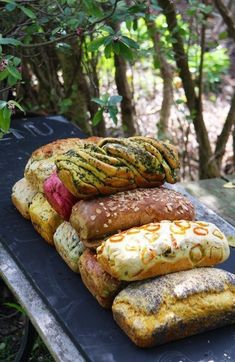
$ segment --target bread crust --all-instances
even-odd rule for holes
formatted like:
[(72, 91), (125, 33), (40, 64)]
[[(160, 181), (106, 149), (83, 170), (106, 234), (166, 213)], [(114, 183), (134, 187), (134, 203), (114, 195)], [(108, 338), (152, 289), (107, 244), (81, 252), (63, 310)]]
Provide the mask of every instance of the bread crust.
[(134, 343), (140, 347), (150, 347), (186, 337), (192, 335), (223, 326), (227, 324), (235, 323), (235, 275), (225, 271), (213, 268), (201, 268), (192, 270), (179, 272), (143, 282), (132, 283), (125, 289), (118, 294), (113, 303), (112, 309), (114, 318), (118, 324)]
[(73, 207), (70, 219), (70, 223), (77, 231), (81, 239), (87, 246), (91, 247), (93, 242), (95, 246), (100, 245), (100, 240), (105, 237), (121, 230), (125, 230), (135, 226), (140, 226), (151, 222), (160, 221), (165, 219), (172, 220), (177, 220), (182, 219), (189, 220), (193, 220), (195, 216), (195, 211), (193, 205), (189, 200), (178, 192), (161, 187), (162, 188), (142, 189), (138, 189), (122, 192), (116, 194), (103, 197), (99, 197), (89, 200), (79, 200)]
[(69, 222), (64, 221), (63, 223), (59, 225), (53, 237), (55, 248), (62, 258), (70, 268), (73, 272), (79, 273), (79, 264), (78, 266), (79, 259), (82, 254), (84, 250), (84, 247), (77, 234), (76, 230), (71, 226)]
[(73, 148), (81, 147), (84, 143), (96, 143), (100, 141), (101, 137), (91, 137), (86, 139), (74, 138), (60, 139), (45, 145), (37, 149), (33, 152), (26, 165), (24, 175), (25, 177), (38, 191), (43, 192), (43, 183), (52, 173), (56, 171), (55, 160), (56, 156), (60, 155), (69, 150)]
[(97, 300), (102, 307), (107, 308), (111, 308), (113, 300), (120, 290), (123, 284), (119, 281), (108, 274), (97, 261), (95, 252), (88, 249), (86, 249), (79, 259), (79, 267), (82, 280), (86, 287)]
[(186, 221), (184, 220), (171, 222), (166, 220), (159, 223), (153, 223), (128, 230), (110, 237), (97, 248), (97, 258), (107, 272), (117, 279), (129, 281), (141, 280), (182, 270), (191, 269), (197, 267), (210, 266), (215, 265), (224, 261), (228, 258), (230, 252), (228, 242), (223, 233), (213, 224), (200, 221)]
[(57, 228), (63, 221), (62, 219), (50, 205), (42, 193), (38, 192), (33, 198), (31, 203), (29, 207), (29, 212), (32, 223), (37, 232), (41, 235), (43, 239), (47, 241), (49, 244), (54, 245), (53, 236)]
[(14, 184), (13, 189), (12, 187), (12, 192), (11, 196), (12, 202), (17, 209), (24, 218), (29, 219), (30, 219), (29, 211), (29, 207), (31, 203), (33, 198), (37, 192), (37, 190), (31, 186), (31, 184), (24, 178), (22, 178)]

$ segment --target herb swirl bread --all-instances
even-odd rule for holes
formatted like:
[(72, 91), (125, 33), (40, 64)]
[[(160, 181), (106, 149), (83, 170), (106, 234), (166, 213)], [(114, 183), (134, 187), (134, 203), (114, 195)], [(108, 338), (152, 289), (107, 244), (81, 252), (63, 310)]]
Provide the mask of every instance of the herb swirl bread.
[(120, 280), (130, 281), (141, 280), (182, 270), (191, 269), (197, 267), (210, 266), (215, 265), (224, 261), (229, 257), (230, 252), (228, 242), (224, 235), (214, 224), (201, 221), (183, 221), (164, 221), (157, 223), (153, 223), (136, 228), (133, 228), (121, 233), (112, 236), (104, 241), (101, 246), (97, 248), (97, 260), (109, 274)]
[(102, 138), (96, 137), (91, 137), (86, 139), (74, 138), (60, 139), (45, 145), (35, 150), (32, 154), (27, 163), (25, 168), (24, 175), (28, 182), (35, 188), (39, 191), (43, 192), (43, 183), (52, 173), (56, 171), (55, 160), (56, 156), (64, 153), (71, 149), (81, 148), (84, 143), (97, 143)]
[(68, 190), (78, 198), (87, 198), (102, 194), (112, 194), (117, 192), (140, 187), (152, 187), (161, 185), (166, 181), (174, 184), (177, 180), (177, 171), (179, 167), (179, 162), (177, 153), (174, 147), (168, 143), (162, 142), (146, 137), (133, 137), (127, 139), (107, 138), (100, 141), (98, 145), (92, 144), (88, 144), (79, 149), (71, 150), (64, 154), (57, 156), (55, 162), (57, 169), (57, 174)]

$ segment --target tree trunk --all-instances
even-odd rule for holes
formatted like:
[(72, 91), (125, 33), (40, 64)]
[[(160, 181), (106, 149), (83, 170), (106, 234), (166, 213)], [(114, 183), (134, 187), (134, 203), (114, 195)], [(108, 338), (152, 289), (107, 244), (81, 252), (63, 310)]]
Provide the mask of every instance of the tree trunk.
[(90, 97), (87, 91), (89, 89), (86, 78), (83, 72), (81, 63), (82, 51), (82, 47), (76, 40), (71, 43), (71, 49), (67, 49), (62, 51), (58, 51), (58, 54), (60, 61), (62, 69), (64, 82), (65, 98), (71, 99), (71, 103), (68, 107), (68, 109), (65, 113), (72, 121), (80, 126), (86, 134), (91, 135), (92, 133), (91, 127), (89, 123), (88, 106), (89, 100), (90, 102)]
[(129, 84), (127, 79), (126, 72), (126, 63), (124, 59), (115, 53), (114, 57), (115, 71), (115, 80), (118, 92), (123, 98), (121, 102), (122, 125), (123, 126), (124, 134), (129, 137), (136, 134), (136, 130), (134, 118), (134, 107), (132, 101), (132, 96)]
[(199, 178), (210, 178), (219, 176), (220, 174), (217, 164), (212, 155), (212, 151), (204, 121), (200, 99), (196, 96), (195, 89), (195, 85), (190, 72), (188, 62), (187, 56), (185, 52), (182, 38), (179, 31), (179, 26), (178, 28), (176, 13), (173, 2), (169, 0), (159, 0), (158, 2), (162, 9), (167, 21), (169, 31), (174, 38), (174, 42), (172, 44), (175, 59), (183, 85), (187, 101), (187, 103), (193, 122), (199, 147)]
[(221, 133), (218, 137), (217, 139), (215, 151), (215, 157), (219, 167), (221, 166), (223, 155), (224, 155), (227, 142), (233, 126), (235, 126), (235, 89), (234, 92), (231, 103), (231, 106), (225, 122)]
[(223, 2), (222, 0), (214, 0), (216, 6), (222, 17), (224, 21), (227, 26), (229, 36), (235, 41), (235, 21), (234, 23), (232, 12), (231, 14), (228, 8)]
[(171, 66), (167, 61), (162, 51), (160, 44), (160, 35), (156, 28), (155, 22), (151, 20), (145, 22), (147, 26), (148, 31), (153, 43), (155, 53), (154, 55), (155, 59), (159, 61), (160, 74), (162, 78), (163, 82), (163, 98), (161, 106), (159, 123), (157, 123), (158, 129), (158, 138), (162, 139), (163, 138), (169, 138), (168, 125), (171, 112), (171, 108), (173, 103), (173, 88), (172, 84), (173, 76)]
[[(89, 85), (90, 101), (88, 105), (89, 110), (91, 115), (91, 119), (92, 119), (99, 108), (98, 104), (90, 100), (94, 97), (99, 98), (100, 95), (99, 90), (99, 80), (97, 72), (97, 64), (98, 58), (97, 58), (94, 53), (91, 58), (91, 59), (88, 60), (90, 64), (89, 63), (90, 66), (87, 72), (88, 74), (87, 74), (89, 78)], [(102, 116), (102, 118), (98, 125), (94, 127), (93, 128), (93, 134), (97, 136), (100, 136), (105, 137), (106, 135), (106, 130), (104, 118)]]

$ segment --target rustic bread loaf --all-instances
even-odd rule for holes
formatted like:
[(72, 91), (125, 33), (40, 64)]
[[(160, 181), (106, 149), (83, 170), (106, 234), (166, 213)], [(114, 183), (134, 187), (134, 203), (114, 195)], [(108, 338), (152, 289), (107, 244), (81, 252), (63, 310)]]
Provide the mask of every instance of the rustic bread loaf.
[(107, 138), (100, 141), (98, 146), (89, 144), (82, 149), (71, 150), (64, 154), (57, 157), (55, 161), (58, 175), (68, 190), (77, 197), (81, 199), (91, 197), (98, 195), (112, 194), (126, 190), (142, 187), (153, 187), (161, 185), (166, 181), (174, 184), (177, 180), (177, 173), (179, 166), (179, 161), (177, 152), (174, 146), (168, 143), (159, 141), (146, 137), (134, 137), (125, 139), (111, 138)]
[(229, 324), (235, 323), (235, 275), (225, 271), (213, 268), (199, 268), (192, 270), (175, 273), (142, 282), (131, 283), (127, 288), (121, 291), (115, 299), (112, 308), (114, 318), (118, 324), (137, 346), (142, 347), (148, 347), (165, 343), (174, 340), (179, 339)]
[(200, 221), (190, 221), (182, 220), (180, 221), (163, 221), (159, 223), (153, 223), (137, 228), (133, 228), (121, 233), (112, 236), (105, 241), (97, 250), (97, 258), (107, 272), (117, 279), (129, 281), (139, 280), (183, 270), (191, 269), (195, 267), (209, 266), (221, 263), (228, 258), (230, 252), (228, 242), (223, 233), (213, 224)]
[(47, 178), (44, 182), (43, 186), (44, 194), (47, 200), (56, 212), (65, 220), (69, 220), (71, 213), (72, 208), (75, 203), (76, 203), (77, 199), (76, 197), (69, 192), (61, 181), (58, 177), (56, 173), (53, 173), (52, 175)]
[(82, 280), (86, 287), (97, 300), (102, 307), (107, 308), (111, 308), (114, 297), (117, 295), (124, 283), (122, 283), (107, 273), (105, 271), (102, 267), (97, 261), (95, 252), (88, 249), (86, 249), (79, 259), (79, 267)]
[(12, 193), (11, 198), (14, 205), (24, 218), (29, 219), (30, 219), (29, 210), (29, 206), (31, 203), (34, 196), (37, 192), (37, 190), (31, 186), (31, 184), (24, 178), (21, 179), (15, 183), (12, 189)]
[(74, 138), (60, 139), (45, 145), (35, 150), (32, 154), (26, 165), (24, 175), (27, 180), (39, 191), (43, 192), (43, 183), (52, 173), (56, 171), (55, 161), (55, 157), (71, 149), (75, 149), (81, 147), (85, 143), (96, 143), (102, 139), (98, 137), (91, 137), (86, 139)]
[(189, 220), (193, 220), (195, 215), (194, 207), (188, 199), (179, 193), (165, 188), (154, 188), (150, 189), (138, 189), (122, 192), (116, 194), (103, 197), (99, 197), (89, 200), (79, 200), (73, 207), (70, 219), (70, 223), (77, 231), (81, 239), (86, 246), (90, 247), (98, 245), (103, 237), (114, 234), (120, 230), (125, 230), (135, 226), (140, 226), (155, 221), (160, 221), (165, 219), (172, 220), (177, 220), (182, 219)]
[(79, 239), (78, 235), (76, 231), (70, 224), (70, 223), (66, 221), (59, 225), (53, 237), (55, 247), (58, 252), (63, 259), (67, 264), (74, 272), (79, 273), (79, 264), (78, 266), (79, 259), (82, 254), (84, 250), (84, 245)]
[(31, 203), (29, 207), (29, 212), (32, 223), (37, 232), (42, 236), (42, 238), (46, 240), (49, 244), (54, 245), (53, 236), (57, 228), (63, 221), (63, 220), (50, 205), (42, 193), (38, 192), (33, 198)]

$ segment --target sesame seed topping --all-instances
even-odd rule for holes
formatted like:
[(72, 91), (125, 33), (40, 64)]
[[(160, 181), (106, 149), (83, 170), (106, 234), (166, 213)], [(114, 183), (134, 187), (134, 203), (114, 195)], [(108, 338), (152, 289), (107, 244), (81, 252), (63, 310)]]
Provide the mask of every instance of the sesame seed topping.
[(89, 218), (93, 221), (96, 219), (96, 215), (93, 215)]
[(102, 211), (101, 210), (97, 208), (96, 211), (97, 214), (101, 214)]
[(108, 226), (105, 222), (104, 227), (104, 228), (108, 228)]

